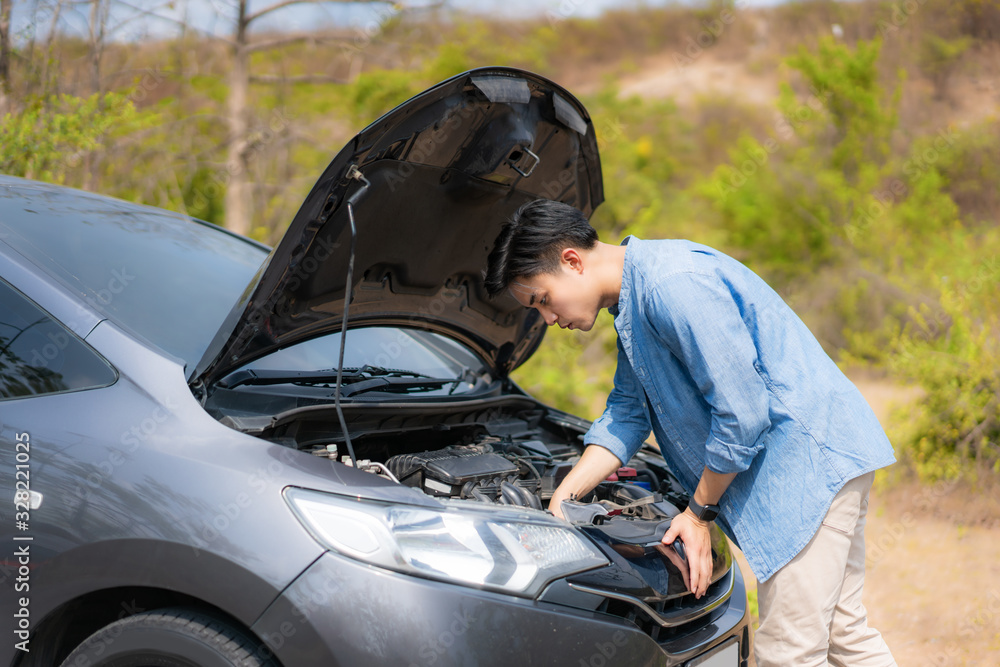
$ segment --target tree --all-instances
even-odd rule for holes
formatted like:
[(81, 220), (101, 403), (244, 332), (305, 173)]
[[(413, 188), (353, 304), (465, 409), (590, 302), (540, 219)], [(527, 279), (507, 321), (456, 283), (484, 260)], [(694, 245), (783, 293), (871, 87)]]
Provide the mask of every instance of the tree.
[(240, 234), (249, 234), (251, 227), (251, 185), (248, 173), (254, 150), (249, 139), (250, 127), (249, 89), (251, 81), (261, 83), (279, 83), (299, 81), (345, 83), (342, 79), (316, 73), (299, 77), (251, 76), (250, 58), (253, 53), (301, 42), (325, 40), (343, 40), (344, 36), (288, 35), (251, 41), (249, 30), (252, 24), (291, 5), (306, 4), (371, 4), (392, 5), (385, 0), (281, 0), (253, 12), (248, 11), (248, 0), (239, 0), (238, 8), (231, 40), (233, 62), (228, 79), (227, 115), (229, 127), (226, 167), (228, 179), (225, 197), (225, 227)]
[(12, 0), (0, 0), (0, 116), (6, 111), (6, 98), (10, 91), (9, 79), (10, 75), (10, 21), (12, 5)]

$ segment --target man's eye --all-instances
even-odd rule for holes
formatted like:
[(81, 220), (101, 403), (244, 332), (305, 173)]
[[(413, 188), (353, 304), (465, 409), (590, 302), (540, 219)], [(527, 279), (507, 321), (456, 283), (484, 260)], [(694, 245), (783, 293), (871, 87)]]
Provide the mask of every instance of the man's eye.
[(544, 305), (547, 303), (547, 297), (542, 297), (539, 304)]

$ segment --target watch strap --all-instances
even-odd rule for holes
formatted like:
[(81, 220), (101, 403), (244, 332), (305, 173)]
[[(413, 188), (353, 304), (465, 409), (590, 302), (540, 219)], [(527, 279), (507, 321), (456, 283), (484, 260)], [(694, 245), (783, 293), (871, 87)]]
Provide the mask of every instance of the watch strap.
[(696, 517), (703, 521), (708, 522), (714, 521), (720, 511), (720, 505), (702, 505), (696, 502), (692, 496), (689, 502), (688, 507)]

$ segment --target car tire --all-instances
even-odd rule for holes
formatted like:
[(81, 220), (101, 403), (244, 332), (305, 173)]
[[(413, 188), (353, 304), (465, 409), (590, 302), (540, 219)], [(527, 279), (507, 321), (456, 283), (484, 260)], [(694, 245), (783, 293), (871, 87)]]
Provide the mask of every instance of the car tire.
[(274, 667), (270, 650), (244, 632), (234, 628), (218, 618), (196, 611), (180, 608), (170, 608), (135, 614), (111, 623), (90, 636), (62, 662), (61, 667), (75, 667), (80, 664), (92, 667)]

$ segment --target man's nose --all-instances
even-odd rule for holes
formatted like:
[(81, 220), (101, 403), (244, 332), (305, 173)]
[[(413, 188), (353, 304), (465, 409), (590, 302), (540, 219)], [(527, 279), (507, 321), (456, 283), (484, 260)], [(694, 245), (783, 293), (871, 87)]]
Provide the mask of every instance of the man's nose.
[(548, 326), (551, 326), (557, 322), (558, 316), (551, 311), (544, 310), (540, 308), (538, 309), (542, 315), (545, 322)]

